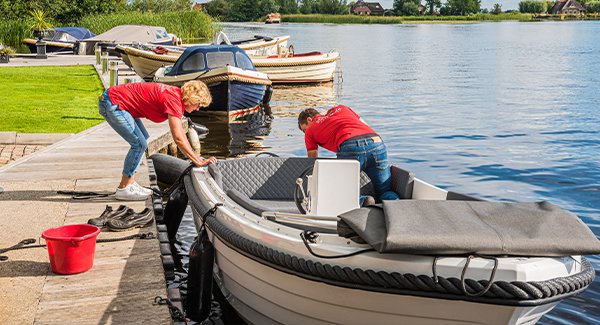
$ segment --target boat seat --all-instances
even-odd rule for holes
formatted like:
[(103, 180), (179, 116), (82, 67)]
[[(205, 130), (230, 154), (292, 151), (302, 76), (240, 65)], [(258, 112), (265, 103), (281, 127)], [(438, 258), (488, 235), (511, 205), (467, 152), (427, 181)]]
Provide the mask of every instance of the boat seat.
[[(308, 168), (314, 166), (315, 158), (295, 157), (291, 158), (277, 157), (254, 157), (250, 158), (220, 161), (215, 165), (208, 165), (208, 171), (219, 186), (226, 192), (233, 190), (245, 195), (249, 200), (257, 201), (265, 200), (263, 206), (274, 206), (279, 203), (268, 203), (272, 201), (281, 202), (281, 201), (294, 202), (295, 180)], [(403, 199), (411, 199), (412, 191), (415, 174), (392, 165), (391, 169), (392, 179), (392, 189)], [(374, 196), (374, 191), (370, 180), (366, 173), (361, 172), (361, 185), (360, 194)]]
[(235, 189), (231, 189), (226, 192), (227, 196), (231, 198), (235, 202), (245, 209), (251, 212), (260, 216), (263, 212), (272, 211), (282, 212), (299, 213), (294, 201), (272, 200), (253, 200), (243, 193)]

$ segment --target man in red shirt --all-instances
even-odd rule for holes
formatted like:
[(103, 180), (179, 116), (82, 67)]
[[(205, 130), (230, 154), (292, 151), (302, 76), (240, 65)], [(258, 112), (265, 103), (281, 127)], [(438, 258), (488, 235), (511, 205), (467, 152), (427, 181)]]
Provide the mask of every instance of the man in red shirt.
[(192, 112), (209, 105), (212, 99), (207, 86), (200, 81), (191, 81), (184, 84), (181, 88), (157, 83), (132, 83), (110, 87), (99, 98), (99, 112), (113, 129), (129, 143), (131, 147), (125, 159), (122, 178), (115, 194), (117, 200), (145, 200), (153, 191), (136, 184), (134, 177), (147, 147), (147, 140), (149, 136), (140, 118), (146, 118), (156, 123), (168, 121), (172, 136), (179, 149), (197, 166), (205, 166), (211, 163), (216, 163), (216, 158), (205, 159), (195, 154), (188, 141), (182, 126), (182, 117), (184, 112)]
[[(318, 145), (337, 154), (337, 158), (354, 159), (359, 161), (361, 171), (365, 171), (373, 184), (377, 201), (399, 199), (399, 195), (392, 190), (390, 165), (388, 161), (386, 147), (379, 135), (357, 114), (348, 107), (339, 105), (332, 108), (323, 116), (317, 110), (310, 108), (300, 113), (298, 119), (298, 126), (305, 134), (305, 141), (308, 157), (318, 157)], [(361, 206), (367, 197), (361, 196)]]

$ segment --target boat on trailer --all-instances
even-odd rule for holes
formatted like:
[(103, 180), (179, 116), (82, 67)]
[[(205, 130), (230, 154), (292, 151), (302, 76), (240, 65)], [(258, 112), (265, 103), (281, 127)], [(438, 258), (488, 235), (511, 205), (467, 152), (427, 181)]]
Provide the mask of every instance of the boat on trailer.
[(181, 87), (186, 81), (197, 80), (203, 81), (208, 87), (212, 96), (212, 102), (208, 107), (194, 112), (194, 115), (204, 115), (208, 114), (226, 117), (228, 121), (233, 122), (244, 118), (249, 115), (259, 112), (269, 103), (272, 91), (271, 83), (266, 74), (255, 71), (255, 67), (245, 52), (238, 47), (230, 45), (209, 45), (205, 46), (197, 46), (186, 49), (173, 66), (161, 68), (156, 72), (154, 81)]
[[(42, 39), (46, 44), (46, 53), (68, 52), (72, 53), (76, 42), (96, 36), (96, 35), (87, 29), (82, 27), (59, 27), (46, 30), (46, 34)], [(37, 49), (36, 44), (38, 40), (29, 38), (26, 38), (21, 42), (28, 47), (31, 53), (36, 53)]]
[[(386, 201), (375, 207), (358, 207), (358, 194), (374, 194), (367, 175), (360, 172), (357, 161), (329, 159), (257, 157), (221, 161), (206, 168), (195, 168), (183, 178), (198, 230), (206, 233), (215, 250), (214, 278), (229, 302), (247, 322), (257, 324), (533, 324), (562, 300), (585, 290), (593, 281), (595, 274), (593, 267), (581, 254), (596, 254), (600, 251), (597, 238), (577, 217), (550, 204), (519, 204), (488, 202), (433, 186), (417, 178), (411, 173), (395, 166), (391, 166), (392, 186), (402, 199), (397, 201)], [(579, 229), (578, 237), (568, 238), (568, 247), (560, 247), (542, 236), (557, 229)], [(401, 213), (409, 210), (407, 223), (423, 220), (422, 229), (414, 233), (404, 233), (394, 228), (403, 222)], [(480, 211), (506, 213), (511, 221), (527, 218), (525, 224), (509, 225)], [(498, 221), (500, 225), (493, 230), (483, 227), (481, 233), (469, 227), (469, 222), (478, 226), (483, 219)], [(456, 221), (442, 212), (453, 210), (457, 205), (466, 225), (450, 223)], [(508, 228), (514, 236), (497, 245), (494, 231), (503, 234)], [(558, 231), (556, 243), (565, 241)], [(544, 216), (541, 225), (533, 216)], [(510, 252), (504, 252), (502, 243), (511, 248)], [(476, 209), (481, 215), (475, 215), (468, 209)]]

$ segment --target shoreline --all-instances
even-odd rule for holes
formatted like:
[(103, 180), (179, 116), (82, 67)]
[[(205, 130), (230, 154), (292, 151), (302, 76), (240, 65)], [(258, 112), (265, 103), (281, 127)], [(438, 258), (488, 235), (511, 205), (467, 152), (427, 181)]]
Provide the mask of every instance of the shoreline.
[(335, 24), (440, 24), (471, 24), (483, 22), (502, 22), (507, 21), (530, 22), (559, 21), (600, 20), (600, 15), (588, 15), (583, 17), (577, 16), (553, 15), (539, 15), (519, 13), (485, 14), (480, 13), (466, 16), (368, 16), (346, 15), (305, 14), (282, 15), (282, 23), (312, 23)]

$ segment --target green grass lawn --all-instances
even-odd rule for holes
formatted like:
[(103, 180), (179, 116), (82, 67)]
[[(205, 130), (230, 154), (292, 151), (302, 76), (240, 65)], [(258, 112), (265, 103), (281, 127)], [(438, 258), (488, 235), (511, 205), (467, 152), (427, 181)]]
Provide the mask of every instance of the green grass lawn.
[(64, 66), (62, 67), (0, 67), (0, 131), (15, 131), (21, 133), (76, 133), (105, 121), (98, 112), (98, 96), (104, 91), (100, 80), (92, 66)]

